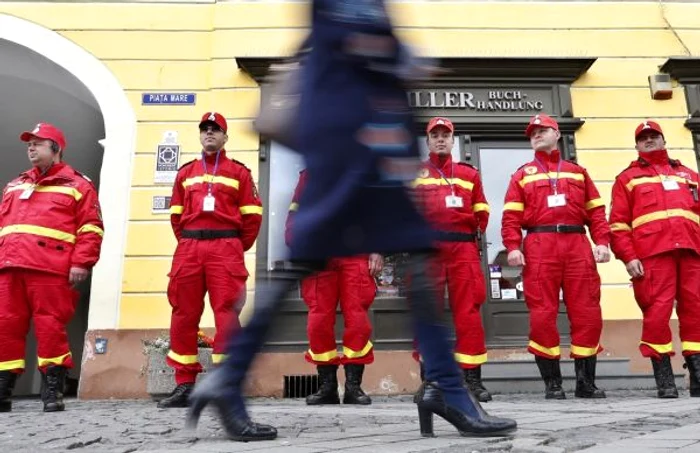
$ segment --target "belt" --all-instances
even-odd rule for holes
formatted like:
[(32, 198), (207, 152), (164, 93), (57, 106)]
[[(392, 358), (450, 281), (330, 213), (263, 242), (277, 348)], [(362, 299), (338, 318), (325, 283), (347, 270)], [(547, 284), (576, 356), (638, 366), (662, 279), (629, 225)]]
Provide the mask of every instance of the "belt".
[(527, 233), (572, 233), (585, 234), (585, 230), (584, 226), (580, 225), (572, 225), (559, 224), (555, 225), (546, 225), (527, 228)]
[(204, 240), (216, 239), (225, 238), (234, 238), (239, 237), (239, 230), (182, 230), (182, 237), (186, 238)]
[(437, 231), (437, 240), (447, 242), (475, 242), (477, 238), (477, 234), (455, 232)]

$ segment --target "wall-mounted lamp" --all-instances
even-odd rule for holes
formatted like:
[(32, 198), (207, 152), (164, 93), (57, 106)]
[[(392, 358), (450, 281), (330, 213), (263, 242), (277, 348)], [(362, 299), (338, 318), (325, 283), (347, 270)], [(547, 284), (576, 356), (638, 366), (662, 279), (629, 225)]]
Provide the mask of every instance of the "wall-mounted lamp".
[(652, 98), (656, 100), (664, 100), (671, 99), (673, 95), (671, 77), (669, 74), (655, 74), (648, 77), (650, 90)]

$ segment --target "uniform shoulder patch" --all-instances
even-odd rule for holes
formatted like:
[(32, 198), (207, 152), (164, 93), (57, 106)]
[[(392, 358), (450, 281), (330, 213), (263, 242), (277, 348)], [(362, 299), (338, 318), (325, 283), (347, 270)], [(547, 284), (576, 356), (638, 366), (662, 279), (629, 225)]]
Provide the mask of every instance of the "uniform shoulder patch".
[(251, 171), (243, 162), (239, 161), (236, 159), (230, 158), (230, 160), (234, 163), (239, 165), (245, 169), (249, 172), (251, 172)]
[(194, 159), (185, 163), (179, 167), (178, 171), (198, 161), (198, 159)]
[(476, 171), (478, 171), (478, 168), (471, 164), (464, 162), (457, 162), (457, 165), (462, 166), (464, 166), (472, 169)]

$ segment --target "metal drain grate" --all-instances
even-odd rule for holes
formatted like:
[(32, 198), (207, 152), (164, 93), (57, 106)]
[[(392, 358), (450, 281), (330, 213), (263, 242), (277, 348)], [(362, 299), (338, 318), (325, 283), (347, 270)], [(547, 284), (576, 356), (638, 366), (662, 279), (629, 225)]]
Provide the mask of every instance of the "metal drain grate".
[(308, 395), (318, 391), (319, 385), (318, 375), (290, 375), (292, 376), (284, 375), (284, 391), (283, 398), (304, 398)]

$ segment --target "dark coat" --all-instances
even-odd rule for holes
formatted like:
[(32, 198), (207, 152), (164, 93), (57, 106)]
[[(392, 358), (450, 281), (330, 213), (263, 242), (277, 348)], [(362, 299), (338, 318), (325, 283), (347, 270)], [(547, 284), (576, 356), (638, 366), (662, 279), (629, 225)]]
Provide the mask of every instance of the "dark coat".
[(386, 171), (388, 165), (415, 161), (418, 165), (419, 152), (413, 132), (413, 120), (400, 74), (403, 48), (395, 37), (382, 0), (314, 0), (312, 11), (312, 29), (308, 42), (312, 49), (304, 61), (299, 116), (298, 151), (304, 156), (309, 180), (301, 198), (293, 229), (291, 259), (321, 259), (375, 252), (386, 253), (429, 249), (432, 241), (431, 230), (418, 212), (405, 187), (415, 174)]

